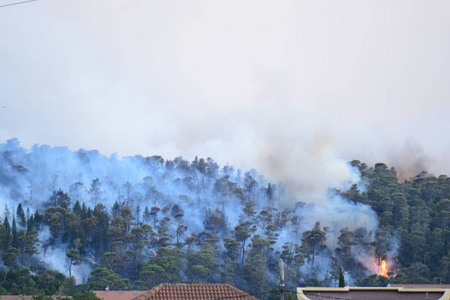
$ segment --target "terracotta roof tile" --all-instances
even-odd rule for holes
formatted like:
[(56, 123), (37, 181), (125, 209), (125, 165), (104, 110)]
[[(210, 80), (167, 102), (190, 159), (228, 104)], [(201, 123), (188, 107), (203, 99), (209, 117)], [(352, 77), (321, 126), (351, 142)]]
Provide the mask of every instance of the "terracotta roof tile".
[(134, 300), (223, 300), (243, 300), (247, 299), (256, 300), (258, 299), (228, 284), (173, 284), (165, 283), (157, 286), (141, 295), (137, 296)]

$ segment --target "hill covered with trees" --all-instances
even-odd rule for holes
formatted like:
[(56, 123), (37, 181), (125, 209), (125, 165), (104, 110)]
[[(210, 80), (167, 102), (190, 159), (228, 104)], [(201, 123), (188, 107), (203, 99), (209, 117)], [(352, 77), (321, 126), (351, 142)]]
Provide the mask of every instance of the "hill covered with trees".
[(16, 138), (0, 145), (0, 256), (2, 264), (0, 275), (0, 294), (73, 294), (77, 291), (91, 289), (149, 289), (162, 282), (225, 282), (264, 299), (259, 293), (276, 289), (278, 278), (278, 258), (284, 259), (288, 289), (307, 285), (338, 286), (344, 277), (346, 284), (368, 286), (385, 286), (388, 282), (405, 283), (450, 283), (449, 221), (450, 211), (450, 178), (444, 175), (437, 177), (424, 172), (400, 183), (395, 170), (382, 163), (370, 166), (356, 160), (348, 163), (349, 171), (358, 176), (319, 195), (298, 197), (290, 191), (288, 183), (270, 182), (255, 170), (246, 171), (229, 166), (220, 166), (211, 158), (195, 158), (192, 162), (180, 157), (170, 160), (158, 156), (106, 157), (95, 151), (72, 151), (63, 147), (35, 146), (30, 149), (23, 149)]

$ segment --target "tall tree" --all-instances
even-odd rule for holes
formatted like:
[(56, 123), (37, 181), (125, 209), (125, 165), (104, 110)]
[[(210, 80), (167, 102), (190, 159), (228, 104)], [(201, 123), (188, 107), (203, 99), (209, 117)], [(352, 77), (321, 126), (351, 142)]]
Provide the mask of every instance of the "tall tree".
[(94, 204), (95, 205), (100, 202), (102, 197), (102, 192), (103, 194), (101, 187), (102, 185), (99, 179), (97, 178), (91, 182), (91, 185), (89, 191), (90, 198), (91, 200)]
[(82, 257), (77, 254), (79, 254), (79, 250), (72, 248), (66, 254), (66, 255), (69, 259), (69, 267), (68, 265), (69, 277), (73, 276), (72, 275), (72, 266), (76, 266), (81, 264), (83, 260), (83, 258)]
[(342, 268), (339, 264), (339, 287), (345, 287), (346, 283), (345, 285), (345, 280)]
[(311, 267), (313, 268), (316, 256), (321, 252), (326, 249), (325, 241), (327, 237), (327, 233), (328, 229), (327, 227), (321, 228), (320, 222), (318, 220), (314, 226), (312, 230), (308, 230), (304, 232), (301, 239), (302, 243), (301, 248), (303, 253), (311, 262)]
[(241, 259), (241, 264), (244, 264), (245, 254), (245, 250), (246, 242), (256, 230), (256, 228), (251, 221), (246, 221), (234, 227), (233, 233), (237, 241), (241, 243), (242, 254)]

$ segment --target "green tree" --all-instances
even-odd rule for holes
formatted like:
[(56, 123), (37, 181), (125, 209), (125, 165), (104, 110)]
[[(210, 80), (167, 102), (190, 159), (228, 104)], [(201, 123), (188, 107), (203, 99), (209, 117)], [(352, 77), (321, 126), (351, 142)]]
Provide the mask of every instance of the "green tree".
[(203, 222), (206, 231), (210, 232), (215, 235), (216, 235), (224, 229), (226, 225), (223, 216), (222, 212), (218, 209), (216, 208), (214, 211), (209, 208), (208, 207), (206, 215), (206, 219)]
[(21, 229), (19, 232), (19, 243), (18, 248), (20, 251), (20, 260), (22, 265), (26, 264), (26, 265), (30, 267), (31, 265), (31, 258), (33, 255), (38, 253), (38, 249), (37, 246), (39, 245), (39, 241), (38, 234), (37, 230), (33, 230), (27, 234), (25, 230)]
[(335, 249), (335, 253), (340, 263), (345, 269), (353, 271), (355, 267), (356, 261), (351, 251), (353, 246), (357, 244), (354, 240), (354, 232), (350, 231), (346, 226), (345, 228), (341, 229), (338, 239), (337, 247)]
[(195, 253), (187, 255), (188, 266), (188, 270), (192, 277), (191, 277), (194, 281), (198, 281), (207, 282), (209, 278), (213, 277), (218, 265), (215, 260), (215, 256), (214, 249), (208, 243), (203, 246), (203, 249)]
[(72, 275), (72, 267), (73, 265), (76, 266), (81, 264), (83, 260), (83, 258), (82, 257), (77, 254), (79, 254), (79, 250), (72, 248), (66, 254), (66, 255), (69, 259), (69, 267), (68, 265), (69, 277), (73, 276)]
[(139, 280), (135, 283), (144, 289), (149, 289), (161, 283), (169, 283), (180, 282), (181, 280), (180, 272), (182, 267), (181, 258), (174, 254), (173, 250), (162, 247), (158, 249), (157, 257), (151, 259), (148, 263), (144, 265), (142, 270), (139, 276)]
[(325, 240), (326, 242), (328, 227), (321, 228), (319, 220), (317, 221), (314, 226), (312, 230), (308, 230), (303, 232), (301, 242), (302, 240), (301, 250), (304, 256), (308, 258), (311, 262), (312, 269), (314, 264), (315, 259), (318, 254), (326, 249)]
[(247, 220), (253, 220), (256, 214), (256, 212), (254, 209), (254, 208), (256, 205), (256, 201), (252, 200), (249, 200), (244, 203), (245, 207), (244, 205), (243, 211), (247, 217)]
[(268, 279), (266, 273), (267, 264), (270, 251), (270, 242), (257, 234), (252, 237), (249, 247), (250, 248), (248, 258), (246, 263), (243, 268), (243, 277), (246, 283), (246, 288), (250, 293), (255, 294), (262, 290), (269, 290), (269, 284)]
[(20, 252), (19, 249), (12, 247), (11, 246), (2, 256), (2, 257), (4, 265), (8, 267), (5, 271), (3, 282), (5, 282), (9, 270), (11, 269), (15, 269), (17, 266), (17, 258)]
[(91, 275), (88, 280), (88, 284), (90, 289), (95, 290), (103, 290), (108, 286), (110, 290), (122, 290), (127, 289), (130, 285), (129, 279), (125, 279), (123, 278), (112, 270), (104, 267), (100, 267), (93, 270), (90, 274)]
[(4, 225), (0, 224), (0, 254), (5, 252), (10, 246), (11, 241), (12, 237), (11, 230), (9, 224), (8, 218), (6, 216), (3, 224)]
[(387, 278), (383, 276), (379, 276), (376, 274), (372, 274), (368, 276), (356, 281), (355, 283), (357, 286), (366, 287), (385, 287), (387, 286), (389, 282), (388, 278)]
[(101, 298), (97, 297), (95, 293), (91, 291), (87, 291), (89, 292), (78, 293), (74, 294), (72, 298), (70, 299), (75, 300), (101, 300)]
[(145, 208), (143, 214), (143, 221), (148, 224), (149, 222), (150, 224), (151, 218), (150, 211), (148, 207), (149, 206), (145, 206)]
[(223, 255), (234, 261), (239, 257), (240, 251), (239, 247), (240, 245), (239, 241), (233, 238), (224, 238), (223, 241), (224, 241), (224, 245), (226, 249), (226, 251)]
[(346, 283), (345, 285), (345, 280), (342, 268), (339, 264), (339, 287), (345, 287)]
[(68, 194), (63, 192), (60, 188), (58, 191), (53, 191), (52, 195), (50, 195), (49, 199), (44, 203), (44, 207), (48, 208), (51, 207), (61, 207), (67, 210), (71, 203), (71, 200)]
[(171, 243), (171, 235), (169, 234), (169, 230), (167, 226), (160, 226), (158, 229), (158, 240), (157, 242), (160, 247), (166, 247), (170, 245)]
[(251, 221), (246, 221), (234, 227), (234, 233), (233, 231), (236, 240), (241, 243), (242, 256), (241, 263), (244, 264), (245, 254), (245, 250), (246, 242), (256, 230), (256, 228)]
[(98, 178), (95, 178), (91, 183), (91, 185), (89, 191), (90, 198), (92, 202), (96, 205), (101, 201), (102, 195), (103, 193), (101, 188), (102, 184)]
[(16, 214), (19, 225), (23, 228), (26, 226), (26, 218), (25, 213), (22, 207), (21, 203), (19, 203), (17, 207)]

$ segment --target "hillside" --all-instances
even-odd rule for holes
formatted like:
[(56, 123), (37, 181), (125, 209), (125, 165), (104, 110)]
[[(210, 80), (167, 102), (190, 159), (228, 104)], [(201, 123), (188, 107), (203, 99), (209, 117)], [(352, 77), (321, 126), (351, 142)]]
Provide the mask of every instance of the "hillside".
[(0, 255), (2, 261), (0, 294), (35, 294), (39, 292), (71, 294), (83, 287), (91, 289), (149, 289), (162, 282), (227, 282), (260, 298), (266, 297), (266, 292), (276, 289), (279, 257), (285, 261), (288, 290), (307, 285), (338, 286), (340, 266), (347, 285), (382, 286), (388, 283), (450, 283), (449, 221), (450, 213), (450, 179), (444, 175), (437, 177), (424, 172), (403, 182), (398, 182), (396, 171), (380, 162), (371, 167), (357, 160), (347, 163), (353, 179), (318, 195), (297, 196), (290, 188), (290, 182), (271, 182), (254, 170), (241, 170), (229, 165), (219, 166), (212, 158), (195, 158), (192, 162), (180, 157), (171, 160), (158, 156), (106, 157), (95, 151), (72, 151), (67, 148), (40, 145), (24, 150), (16, 138), (0, 145)]

